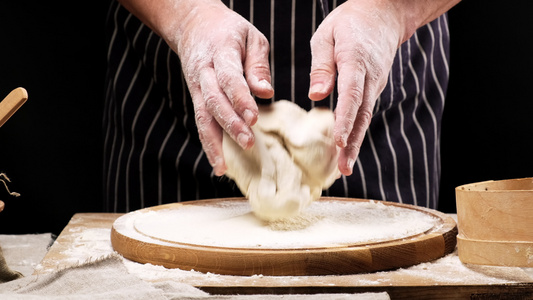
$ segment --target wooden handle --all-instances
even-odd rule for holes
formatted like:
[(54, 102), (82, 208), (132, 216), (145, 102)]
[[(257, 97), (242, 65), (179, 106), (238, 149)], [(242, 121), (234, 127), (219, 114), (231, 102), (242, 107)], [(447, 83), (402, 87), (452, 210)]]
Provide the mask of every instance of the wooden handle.
[(20, 87), (15, 89), (6, 96), (3, 101), (0, 102), (0, 127), (24, 104), (28, 98), (27, 92), (24, 88)]

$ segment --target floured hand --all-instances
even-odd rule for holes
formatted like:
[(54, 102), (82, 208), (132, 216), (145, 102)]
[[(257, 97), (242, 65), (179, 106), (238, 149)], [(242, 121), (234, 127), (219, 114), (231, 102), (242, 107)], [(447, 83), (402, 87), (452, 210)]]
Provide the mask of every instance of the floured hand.
[(255, 140), (250, 128), (257, 120), (257, 106), (251, 94), (264, 98), (272, 97), (273, 92), (270, 82), (270, 73), (268, 60), (269, 44), (266, 38), (255, 27), (242, 17), (229, 9), (221, 1), (198, 1), (206, 3), (196, 4), (187, 17), (181, 22), (182, 32), (176, 35), (176, 49), (182, 63), (184, 73), (194, 105), (196, 122), (200, 139), (204, 150), (217, 175), (223, 175), (225, 170), (222, 152), (222, 131), (228, 134), (244, 149), (251, 147)]
[(346, 175), (350, 175), (372, 117), (372, 113), (376, 100), (386, 85), (389, 71), (402, 37), (401, 27), (393, 8), (386, 5), (382, 6), (373, 1), (348, 1), (333, 10), (318, 28), (311, 41), (312, 56), (311, 81), (309, 96), (313, 100), (321, 100), (332, 92), (336, 81), (338, 88), (338, 102), (335, 110), (336, 120), (334, 129), (337, 145), (341, 147), (338, 166), (340, 171)]
[(314, 200), (319, 198), (322, 190), (329, 187), (337, 179), (340, 174), (337, 168), (338, 151), (333, 136), (334, 117), (332, 112), (326, 109), (316, 108), (307, 112), (291, 102), (281, 100), (269, 106), (260, 107), (258, 121), (252, 128), (255, 136), (255, 143), (253, 147), (245, 151), (231, 138), (225, 133), (223, 140), (223, 151), (227, 167), (226, 175), (234, 180), (244, 195), (249, 199), (252, 209), (257, 216), (266, 220), (272, 220), (281, 219), (297, 215)]
[(376, 100), (384, 89), (388, 80), (388, 76), (398, 47), (412, 36), (416, 29), (436, 18), (456, 4), (459, 0), (409, 1), (388, 0), (384, 1), (360, 0), (358, 1), (347, 1), (335, 8), (323, 21), (317, 29), (311, 40), (312, 64), (311, 68), (309, 98), (316, 101), (323, 99), (333, 91), (335, 83), (337, 83), (338, 99), (335, 111), (335, 138), (340, 150), (338, 166), (340, 171), (347, 176), (352, 174), (353, 168), (371, 120)]
[(246, 19), (230, 9), (220, 0), (163, 0), (155, 1), (133, 0), (118, 0), (124, 6), (167, 42), (169, 47), (178, 54), (186, 81), (194, 104), (195, 118), (199, 136), (204, 151), (217, 176), (223, 175), (226, 168), (222, 152), (222, 131), (226, 132), (246, 150), (254, 144), (254, 137), (250, 128), (257, 120), (257, 106), (252, 94), (260, 98), (271, 98), (274, 92), (270, 82), (271, 78), (268, 58), (270, 47), (267, 38)]

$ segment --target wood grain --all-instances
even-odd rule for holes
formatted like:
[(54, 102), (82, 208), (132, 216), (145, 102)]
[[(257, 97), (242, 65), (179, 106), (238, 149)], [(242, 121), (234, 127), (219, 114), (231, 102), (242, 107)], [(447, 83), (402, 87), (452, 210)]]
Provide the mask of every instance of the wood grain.
[[(172, 272), (158, 280), (170, 280), (190, 284), (214, 295), (241, 294), (297, 294), (342, 293), (386, 292), (394, 299), (533, 299), (533, 279), (520, 268), (498, 267), (467, 265), (476, 269), (476, 273), (485, 274), (490, 277), (484, 279), (472, 277), (472, 272), (465, 268), (459, 268), (454, 264), (436, 262), (429, 263), (422, 268), (418, 268), (419, 272), (404, 272), (409, 269), (399, 269), (386, 272), (379, 272), (355, 274), (338, 276), (298, 276), (294, 277), (264, 276), (231, 276), (202, 274), (198, 272), (190, 272), (187, 277), (176, 277)], [(41, 268), (36, 269), (36, 274), (47, 274), (64, 268), (77, 266), (79, 262), (71, 257), (69, 249), (75, 245), (80, 232), (87, 230), (111, 228), (115, 220), (123, 214), (95, 213), (79, 213), (74, 215), (70, 222), (61, 233), (41, 263)], [(506, 277), (511, 281), (504, 283), (496, 283), (492, 280)], [(459, 260), (455, 252), (443, 259)], [(447, 274), (452, 277), (443, 277), (438, 274)]]
[(466, 263), (508, 266), (533, 267), (533, 178), (528, 178), (494, 181), (487, 181), (460, 186), (456, 190), (457, 211), (459, 231), (458, 242), (458, 251), (461, 261)]
[(23, 88), (19, 87), (10, 92), (0, 103), (0, 127), (24, 104), (28, 98), (27, 91)]
[(478, 240), (468, 239), (458, 236), (458, 254), (462, 262), (467, 263), (502, 266), (533, 267), (533, 242), (525, 242)]
[[(248, 249), (213, 247), (164, 242), (154, 239), (142, 241), (130, 235), (131, 228), (120, 228), (124, 222), (114, 222), (111, 234), (111, 242), (114, 249), (128, 259), (142, 263), (150, 263), (167, 267), (229, 275), (251, 275), (258, 274), (274, 276), (297, 275), (334, 275), (352, 274), (394, 269), (434, 260), (452, 252), (456, 244), (457, 226), (451, 217), (433, 210), (402, 204), (383, 202), (383, 204), (413, 209), (431, 215), (439, 220), (439, 224), (421, 235), (401, 240), (336, 247), (327, 247), (304, 249)], [(183, 205), (204, 205), (213, 199), (187, 202), (180, 204), (171, 204), (145, 209), (147, 211), (172, 208), (177, 209)], [(340, 201), (369, 201), (360, 199), (334, 198), (323, 198), (319, 201), (335, 200)], [(230, 198), (228, 199), (214, 199), (218, 201), (246, 201), (242, 198)], [(134, 214), (128, 214), (120, 218), (131, 218)]]

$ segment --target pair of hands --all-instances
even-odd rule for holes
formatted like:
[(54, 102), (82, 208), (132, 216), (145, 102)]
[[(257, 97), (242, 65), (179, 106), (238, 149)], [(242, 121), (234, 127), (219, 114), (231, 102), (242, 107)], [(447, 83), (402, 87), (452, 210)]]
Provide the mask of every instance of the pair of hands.
[[(219, 2), (214, 1), (199, 8), (193, 9), (182, 23), (180, 33), (171, 41), (171, 45), (179, 55), (194, 104), (196, 121), (201, 142), (216, 175), (224, 175), (226, 168), (222, 148), (223, 130), (243, 148), (248, 149), (255, 143), (251, 127), (257, 121), (258, 107), (251, 94), (261, 98), (269, 98), (273, 96), (268, 58), (269, 44), (264, 35), (245, 19)], [(316, 31), (311, 40), (312, 59), (309, 98), (315, 101), (322, 100), (333, 91), (336, 77), (338, 85), (338, 101), (335, 113), (334, 138), (340, 150), (338, 167), (342, 174), (350, 175), (371, 119), (375, 102), (387, 83), (388, 75), (397, 49), (405, 37), (398, 11), (390, 7), (377, 7), (362, 1), (348, 1), (331, 12)]]

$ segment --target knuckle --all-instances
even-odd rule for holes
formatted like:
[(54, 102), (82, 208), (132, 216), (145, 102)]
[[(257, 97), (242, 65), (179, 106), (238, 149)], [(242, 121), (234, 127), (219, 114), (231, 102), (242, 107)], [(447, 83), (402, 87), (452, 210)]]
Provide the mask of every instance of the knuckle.
[(352, 141), (347, 147), (346, 149), (350, 158), (355, 158), (360, 151), (361, 147), (361, 146), (358, 141)]
[(231, 86), (232, 79), (233, 77), (233, 73), (227, 68), (222, 68), (217, 70), (217, 76), (218, 82), (221, 88), (225, 88)]
[(248, 98), (247, 95), (237, 94), (236, 94), (232, 97), (231, 96), (230, 101), (232, 104), (234, 109), (238, 111), (244, 110), (248, 105), (249, 96)]
[(325, 63), (316, 63), (311, 66), (311, 70), (310, 75), (312, 77), (329, 77), (334, 75), (336, 71), (333, 67), (332, 65)]
[(270, 51), (270, 45), (268, 40), (261, 32), (257, 32), (255, 42), (256, 40), (256, 45), (259, 49), (259, 50), (263, 51), (267, 53)]
[(320, 27), (313, 35), (310, 40), (310, 43), (311, 49), (315, 49), (334, 46), (333, 39), (328, 34), (324, 34), (328, 31), (327, 30), (323, 31)]
[(373, 114), (371, 110), (365, 109), (361, 109), (357, 114), (357, 119), (360, 123), (361, 121), (361, 126), (366, 129), (367, 128), (368, 128), (371, 122)]
[(223, 127), (227, 133), (228, 132), (232, 137), (236, 137), (237, 133), (240, 132), (243, 125), (243, 123), (239, 121), (240, 120), (236, 117), (233, 117), (226, 120), (225, 121), (223, 125)]
[(211, 92), (205, 92), (204, 95), (205, 106), (207, 111), (211, 113), (211, 115), (213, 115), (217, 112), (218, 108), (218, 97), (215, 93)]
[(348, 91), (349, 95), (353, 97), (354, 101), (353, 99), (354, 104), (356, 107), (360, 107), (362, 104), (363, 100), (364, 90), (363, 86), (358, 85), (354, 85), (350, 87), (349, 86)]
[(207, 128), (208, 128), (211, 123), (212, 119), (209, 115), (202, 111), (197, 110), (195, 113), (195, 119), (200, 133), (201, 133)]
[(350, 85), (352, 86), (345, 87), (340, 90), (339, 94), (339, 98), (345, 98), (350, 99), (350, 111), (357, 111), (361, 106), (363, 102), (364, 90), (363, 86), (359, 85)]
[(353, 123), (355, 121), (357, 113), (357, 108), (354, 104), (352, 107), (352, 108), (347, 110), (345, 114), (345, 117), (348, 122)]
[(361, 148), (361, 141), (360, 141), (353, 139), (346, 145), (346, 146), (344, 149), (345, 155), (346, 153), (347, 158), (353, 159), (355, 160), (360, 152)]
[(389, 69), (381, 65), (377, 66), (366, 67), (369, 71), (368, 80), (372, 82), (374, 82), (375, 85), (379, 87), (386, 85), (388, 79), (387, 76), (389, 72)]
[(255, 75), (256, 77), (261, 78), (267, 78), (270, 80), (271, 77), (270, 68), (268, 64), (269, 63), (257, 62), (252, 64), (252, 65), (247, 67), (247, 72), (245, 73), (250, 73)]
[(364, 65), (365, 55), (361, 51), (355, 50), (354, 49), (341, 46), (337, 46), (335, 50), (334, 58), (337, 63), (343, 65), (341, 64), (355, 65), (358, 67), (360, 67)]

